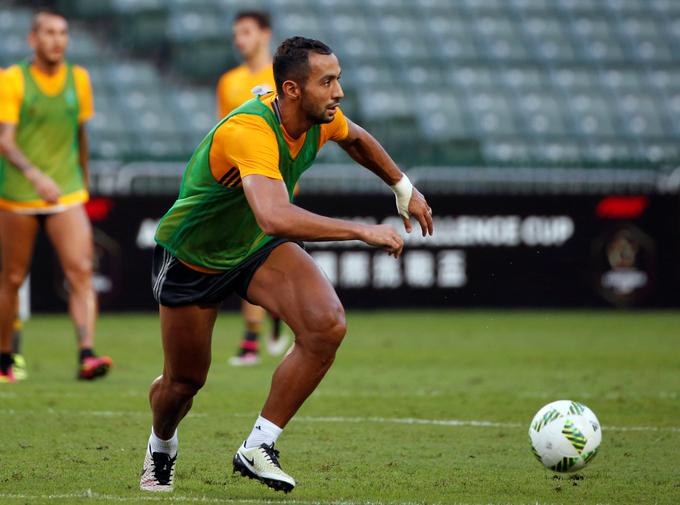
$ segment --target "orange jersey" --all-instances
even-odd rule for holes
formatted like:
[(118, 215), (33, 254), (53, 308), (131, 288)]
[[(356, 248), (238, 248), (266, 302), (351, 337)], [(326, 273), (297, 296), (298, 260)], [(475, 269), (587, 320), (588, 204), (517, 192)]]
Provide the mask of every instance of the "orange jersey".
[[(0, 123), (18, 124), (20, 111), (24, 95), (24, 78), (21, 68), (17, 65), (13, 65), (0, 74)], [(94, 113), (93, 95), (88, 72), (83, 68), (74, 64), (73, 69), (73, 76), (79, 108), (78, 122), (82, 124), (91, 118)], [(52, 75), (45, 74), (35, 67), (35, 65), (31, 65), (29, 70), (41, 91), (46, 95), (55, 96), (61, 93), (66, 83), (67, 73), (67, 65), (61, 65), (58, 71)]]
[[(272, 179), (283, 180), (279, 167), (279, 150), (276, 136), (263, 117), (247, 114), (237, 114), (220, 125), (215, 132), (209, 154), (211, 171), (215, 179), (219, 181), (229, 172), (235, 169), (239, 171), (229, 185), (233, 187), (240, 185), (242, 178), (248, 175), (259, 174)], [(340, 142), (347, 137), (349, 130), (348, 122), (341, 110), (338, 108), (334, 118), (330, 123), (320, 125), (319, 149), (329, 140)], [(281, 125), (284, 138), (289, 148), (291, 156), (295, 158), (304, 144), (306, 133), (294, 140)], [(273, 93), (262, 98), (262, 102), (270, 107), (277, 94)], [(232, 179), (232, 173), (227, 178)]]
[(253, 74), (247, 66), (243, 64), (223, 74), (219, 81), (217, 88), (217, 112), (220, 119), (224, 117), (237, 107), (254, 97), (253, 89), (258, 87), (262, 90), (257, 94), (275, 90), (275, 82), (271, 64), (259, 72)]

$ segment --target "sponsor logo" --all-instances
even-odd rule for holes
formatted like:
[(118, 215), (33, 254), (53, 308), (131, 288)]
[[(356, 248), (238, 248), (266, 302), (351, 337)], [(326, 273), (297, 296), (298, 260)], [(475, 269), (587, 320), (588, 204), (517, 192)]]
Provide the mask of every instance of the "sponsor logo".
[(596, 288), (606, 300), (616, 305), (623, 306), (642, 303), (652, 291), (655, 274), (656, 249), (653, 239), (632, 224), (625, 224), (596, 242), (594, 254), (596, 263), (595, 276)]

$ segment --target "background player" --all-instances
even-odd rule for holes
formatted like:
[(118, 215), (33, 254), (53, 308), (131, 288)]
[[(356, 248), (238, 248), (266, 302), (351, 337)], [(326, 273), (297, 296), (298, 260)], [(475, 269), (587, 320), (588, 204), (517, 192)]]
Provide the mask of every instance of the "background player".
[[(272, 66), (272, 54), (270, 48), (272, 33), (269, 13), (250, 10), (236, 13), (232, 27), (235, 46), (243, 59), (243, 64), (225, 73), (219, 81), (217, 89), (218, 119), (222, 119), (238, 106), (254, 97), (254, 90), (261, 94), (275, 90), (275, 84)], [(264, 309), (243, 300), (241, 309), (245, 324), (245, 332), (236, 354), (228, 362), (235, 366), (254, 365), (260, 363), (258, 342), (266, 314)], [(271, 356), (279, 356), (288, 348), (289, 337), (281, 331), (281, 320), (273, 317), (272, 331), (266, 342), (266, 347)]]
[[(17, 380), (22, 380), (27, 378), (26, 364), (25, 359), (21, 353), (21, 346), (23, 322), (18, 315), (13, 324), (12, 343), (12, 367), (14, 378)], [(2, 83), (2, 76), (5, 69), (0, 68), (0, 83)], [(20, 291), (27, 288), (25, 281)], [(0, 148), (0, 157), (2, 157), (2, 151)], [(0, 376), (0, 380), (7, 380)], [(3, 239), (0, 235), (0, 241)], [(23, 299), (21, 295), (19, 299)]]
[(0, 232), (2, 252), (0, 279), (0, 379), (7, 383), (14, 380), (11, 355), (13, 326), (17, 313), (18, 291), (29, 269), (36, 234), (42, 222), (57, 253), (69, 286), (69, 309), (76, 331), (78, 342), (78, 378), (91, 379), (106, 374), (111, 364), (110, 357), (96, 357), (93, 350), (97, 304), (92, 282), (93, 251), (92, 230), (83, 205), (88, 200), (87, 141), (84, 124), (93, 114), (93, 100), (88, 74), (83, 68), (71, 65), (64, 59), (68, 41), (68, 24), (64, 17), (53, 12), (41, 11), (35, 15), (28, 41), (34, 52), (33, 61), (13, 65), (4, 72), (0, 84), (0, 146), (3, 156), (0, 172)]
[(330, 282), (298, 241), (360, 240), (398, 257), (402, 252), (404, 240), (391, 226), (362, 224), (313, 214), (291, 203), (293, 189), (300, 175), (312, 165), (318, 151), (328, 139), (337, 142), (359, 163), (373, 171), (396, 192), (398, 209), (407, 231), (411, 230), (410, 216), (417, 218), (424, 236), (433, 232), (431, 208), (376, 140), (364, 130), (345, 118), (338, 105), (344, 95), (339, 80), (341, 71), (337, 58), (324, 43), (299, 36), (283, 41), (273, 61), (277, 92), (249, 101), (216, 126), (200, 144), (188, 164), (177, 201), (161, 220), (156, 235), (157, 247), (154, 258), (154, 295), (159, 303), (164, 356), (164, 373), (152, 383), (149, 396), (154, 419), (139, 487), (147, 491), (172, 491), (177, 449), (177, 426), (191, 408), (193, 398), (206, 381), (210, 361), (212, 332), (219, 303), (234, 291), (282, 318), (296, 334), (295, 346), (274, 372), (269, 396), (251, 432), (234, 457), (234, 470), (262, 482), (276, 490), (291, 491), (296, 481), (282, 470), (274, 446), (283, 429), (329, 370), (346, 330), (344, 310)]

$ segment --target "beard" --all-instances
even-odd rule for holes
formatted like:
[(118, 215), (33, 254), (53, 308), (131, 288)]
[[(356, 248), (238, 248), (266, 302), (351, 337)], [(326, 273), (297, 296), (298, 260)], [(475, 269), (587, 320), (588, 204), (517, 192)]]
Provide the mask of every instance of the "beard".
[(60, 64), (63, 60), (63, 52), (56, 55), (49, 51), (38, 51), (37, 56), (48, 64), (51, 65), (55, 65)]
[(310, 103), (303, 99), (302, 104), (302, 108), (306, 115), (308, 120), (314, 124), (324, 124), (332, 122), (335, 116), (336, 115), (330, 116), (328, 115), (327, 106)]

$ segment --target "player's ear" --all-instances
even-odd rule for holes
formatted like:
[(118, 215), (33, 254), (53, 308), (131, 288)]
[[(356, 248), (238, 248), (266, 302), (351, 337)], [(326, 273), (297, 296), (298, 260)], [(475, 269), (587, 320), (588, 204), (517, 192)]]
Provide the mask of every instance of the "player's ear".
[(286, 80), (282, 85), (283, 92), (286, 99), (295, 100), (299, 99), (301, 92), (300, 86), (295, 82), (290, 80)]

